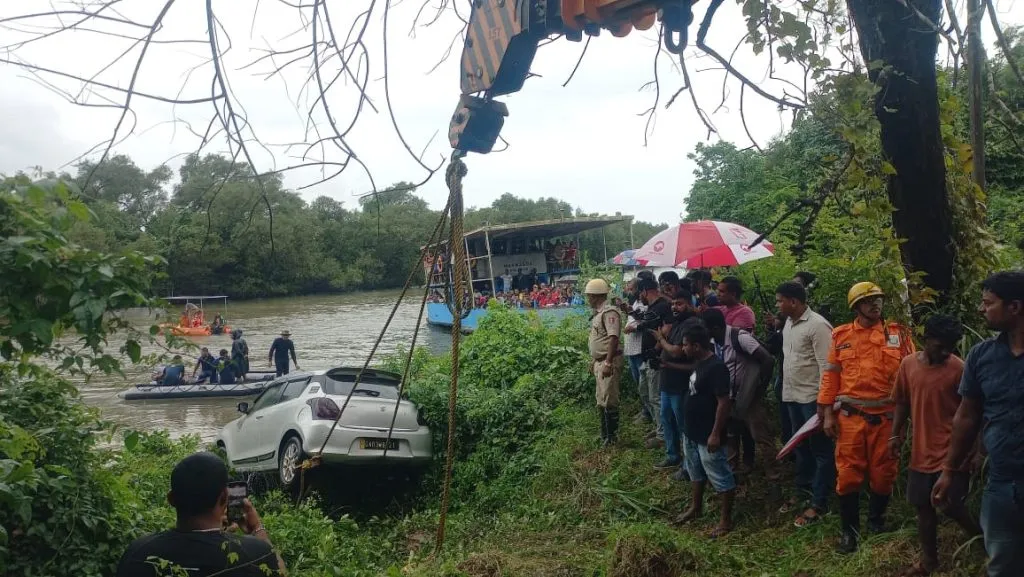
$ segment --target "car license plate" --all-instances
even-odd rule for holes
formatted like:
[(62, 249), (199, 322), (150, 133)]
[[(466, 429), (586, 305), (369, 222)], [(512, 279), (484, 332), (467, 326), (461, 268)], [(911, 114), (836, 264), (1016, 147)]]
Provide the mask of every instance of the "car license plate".
[(361, 438), (359, 442), (360, 449), (367, 450), (385, 450), (386, 446), (388, 451), (397, 451), (399, 443), (397, 439), (393, 439), (389, 440), (384, 438)]

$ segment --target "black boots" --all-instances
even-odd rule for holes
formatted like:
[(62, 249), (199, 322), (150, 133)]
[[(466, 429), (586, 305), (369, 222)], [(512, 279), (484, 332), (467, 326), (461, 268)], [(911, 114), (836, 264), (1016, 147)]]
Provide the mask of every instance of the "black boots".
[(869, 500), (869, 507), (867, 523), (867, 528), (869, 532), (877, 534), (884, 533), (889, 531), (885, 524), (885, 513), (891, 496), (878, 494), (871, 492)]
[(860, 529), (859, 498), (859, 493), (851, 493), (853, 494), (839, 496), (842, 536), (836, 551), (842, 554), (850, 554), (856, 551), (858, 547), (858, 537)]
[[(842, 532), (842, 537), (836, 550), (843, 554), (850, 554), (857, 550), (860, 531), (859, 502), (860, 498), (859, 493), (839, 496)], [(885, 522), (885, 514), (891, 495), (883, 495), (870, 492), (867, 526), (870, 533), (883, 533), (888, 531)]]
[(619, 410), (615, 407), (610, 408), (606, 408), (605, 412), (607, 424), (607, 435), (604, 446), (614, 445), (617, 441), (617, 433), (619, 422)]
[(617, 408), (610, 408), (598, 407), (598, 412), (601, 425), (601, 443), (604, 448), (617, 443), (617, 431), (619, 423), (619, 412)]

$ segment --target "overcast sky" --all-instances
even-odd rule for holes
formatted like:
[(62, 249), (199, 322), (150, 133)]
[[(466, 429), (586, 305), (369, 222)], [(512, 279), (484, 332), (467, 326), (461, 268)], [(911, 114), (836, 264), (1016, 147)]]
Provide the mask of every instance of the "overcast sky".
[[(466, 205), (483, 207), (505, 192), (529, 198), (556, 196), (590, 212), (635, 214), (640, 220), (677, 222), (692, 180), (693, 164), (685, 156), (708, 136), (685, 92), (667, 111), (663, 105), (683, 81), (666, 53), (660, 57), (661, 102), (648, 142), (644, 144), (646, 118), (638, 115), (654, 104), (654, 91), (638, 89), (653, 79), (656, 30), (617, 39), (606, 33), (592, 40), (584, 60), (569, 85), (563, 87), (584, 45), (562, 39), (540, 49), (532, 69), (539, 77), (529, 79), (521, 92), (501, 98), (510, 108), (502, 135), (511, 144), (507, 150), (467, 158)], [(271, 0), (262, 0), (254, 19), (255, 0), (214, 0), (214, 8), (230, 39), (231, 49), (224, 62), (235, 100), (243, 106), (258, 139), (268, 145), (309, 142), (318, 137), (306, 131), (306, 113), (316, 95), (300, 93), (310, 60), (270, 80), (263, 78), (271, 65), (241, 69), (269, 46), (282, 51), (310, 43), (310, 32), (297, 32), (310, 14)], [(447, 126), (459, 98), (459, 60), (462, 42), (457, 40), (450, 58), (429, 74), (463, 24), (449, 12), (432, 26), (408, 35), (422, 0), (393, 0), (388, 19), (388, 74), (392, 107), (400, 129), (413, 150), (434, 167), (450, 154)], [(74, 106), (19, 68), (0, 63), (0, 174), (40, 167), (57, 170), (111, 136), (120, 114), (118, 109)], [(408, 155), (393, 131), (384, 98), (383, 0), (379, 0), (365, 37), (370, 56), (370, 94), (380, 113), (365, 108), (348, 142), (370, 169), (379, 188), (400, 180), (420, 182), (427, 173)], [(176, 168), (182, 156), (195, 150), (200, 140), (188, 130), (202, 132), (212, 116), (212, 104), (172, 105), (136, 98), (113, 152), (127, 154), (146, 169), (165, 162)], [(107, 69), (106, 65), (132, 43), (83, 31), (61, 33), (0, 55), (75, 74), (126, 87), (140, 49)], [(150, 47), (136, 83), (137, 90), (169, 97), (200, 98), (210, 95), (209, 46), (161, 43)], [(176, 0), (155, 39), (206, 38), (206, 22), (203, 1)], [(762, 145), (786, 128), (790, 113), (746, 90), (746, 116), (751, 133)], [(355, 165), (332, 181), (301, 191), (307, 201), (324, 194), (351, 205), (372, 186), (366, 175)], [(697, 72), (714, 64), (689, 49), (688, 63), (698, 99), (710, 114), (722, 98), (722, 70)], [(728, 1), (719, 11), (708, 39), (719, 52), (728, 55), (746, 30), (737, 4)], [(750, 145), (739, 117), (739, 83), (728, 82), (726, 104), (710, 117), (721, 137), (743, 147)], [(742, 45), (733, 62), (766, 90), (781, 95), (784, 84), (765, 78), (766, 62)], [(329, 0), (335, 31), (343, 37), (355, 17), (371, 0)], [(356, 99), (354, 89), (339, 82), (327, 99), (339, 124), (348, 125)], [(268, 150), (249, 145), (261, 171), (304, 162), (277, 145)], [(150, 23), (165, 3), (154, 0), (122, 0), (117, 8), (124, 16)], [(0, 18), (52, 10), (46, 0), (4, 1)], [(441, 173), (418, 191), (433, 207), (441, 208), (447, 193)], [(995, 3), (1003, 24), (1024, 22), (1024, 3), (1002, 0)], [(286, 185), (297, 189), (322, 178), (315, 169), (287, 172)], [(82, 88), (79, 82), (43, 74), (42, 78), (74, 94)], [(124, 95), (110, 91), (85, 96), (92, 103), (103, 103), (103, 96), (123, 101)], [(18, 29), (54, 24), (52, 19), (18, 20)], [(7, 30), (0, 33), (4, 45), (29, 37)], [(140, 30), (108, 23), (103, 28), (137, 36)], [(208, 147), (206, 152), (227, 152), (221, 138)], [(695, 15), (700, 20), (706, 3), (700, 2)], [(334, 70), (337, 62), (324, 65), (325, 75)], [(321, 124), (326, 117), (319, 108), (314, 115)], [(796, 70), (780, 73), (795, 80)]]

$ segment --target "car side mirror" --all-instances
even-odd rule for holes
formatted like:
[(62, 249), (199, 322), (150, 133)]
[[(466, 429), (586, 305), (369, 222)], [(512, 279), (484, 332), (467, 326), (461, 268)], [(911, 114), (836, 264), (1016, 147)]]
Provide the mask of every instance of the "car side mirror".
[(245, 414), (248, 414), (249, 410), (249, 404), (246, 402), (242, 402), (238, 403), (237, 408), (238, 412)]

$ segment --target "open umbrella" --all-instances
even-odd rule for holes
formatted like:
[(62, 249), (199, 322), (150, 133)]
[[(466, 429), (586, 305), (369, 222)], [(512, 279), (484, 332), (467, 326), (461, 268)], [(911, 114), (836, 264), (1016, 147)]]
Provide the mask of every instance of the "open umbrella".
[(639, 266), (639, 263), (633, 258), (636, 251), (636, 249), (630, 249), (623, 251), (611, 259), (611, 263), (622, 266)]
[(771, 256), (775, 253), (773, 245), (765, 239), (754, 247), (750, 246), (760, 235), (738, 224), (706, 220), (682, 223), (657, 234), (634, 253), (633, 258), (640, 266), (656, 266), (694, 268), (733, 266)]

